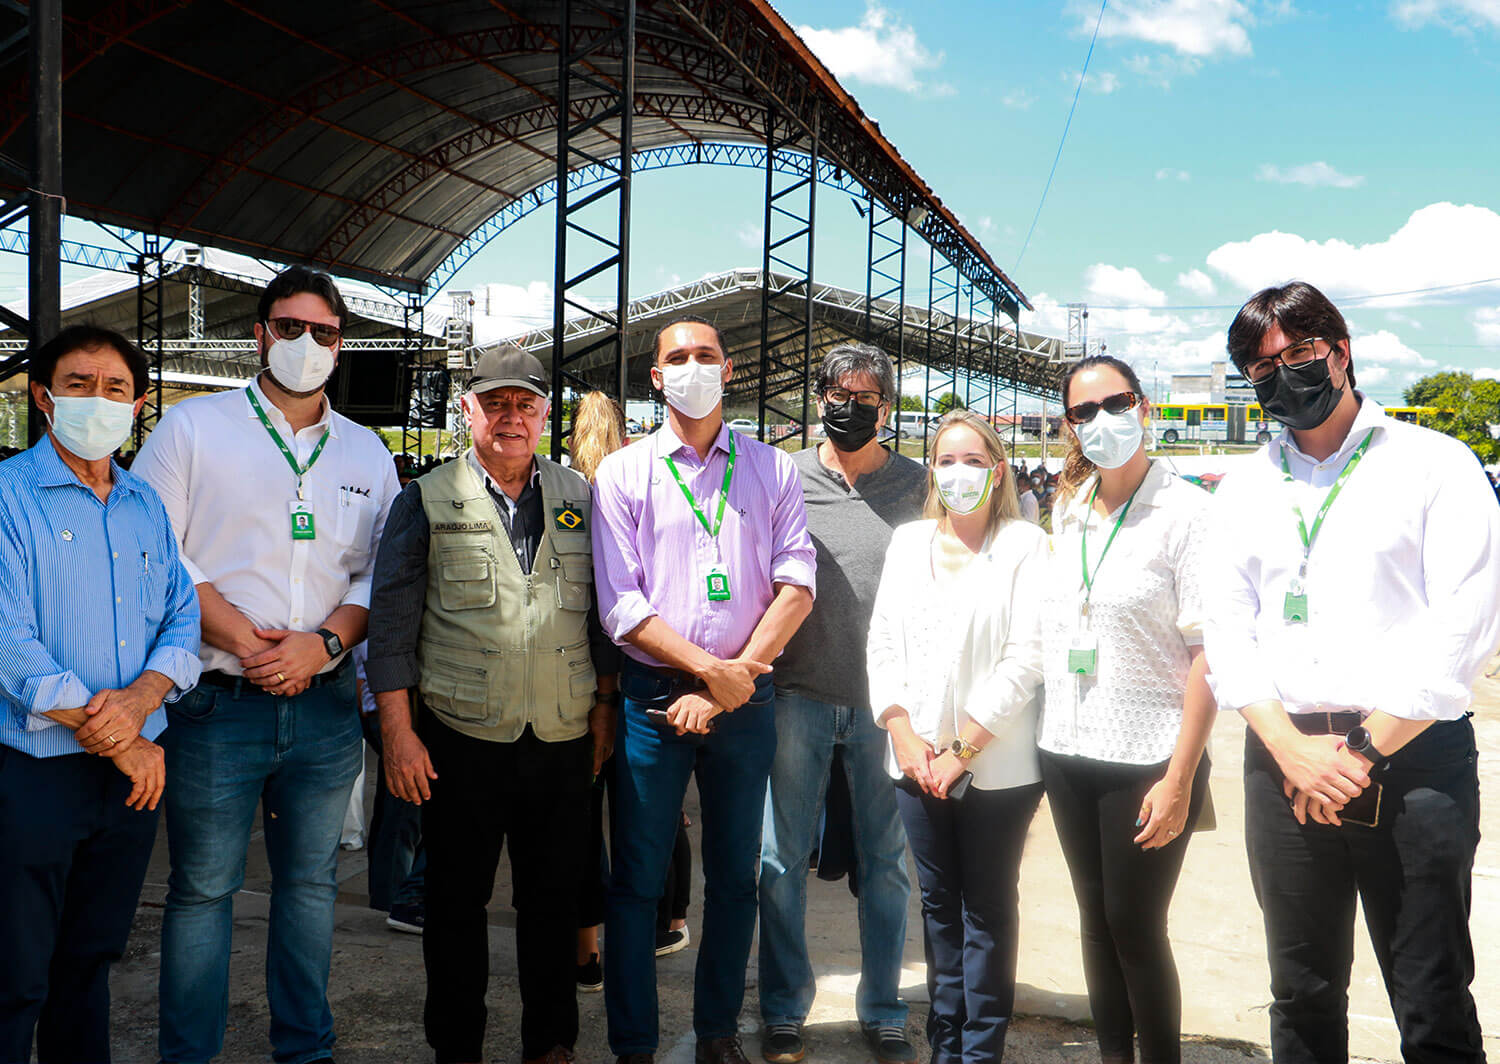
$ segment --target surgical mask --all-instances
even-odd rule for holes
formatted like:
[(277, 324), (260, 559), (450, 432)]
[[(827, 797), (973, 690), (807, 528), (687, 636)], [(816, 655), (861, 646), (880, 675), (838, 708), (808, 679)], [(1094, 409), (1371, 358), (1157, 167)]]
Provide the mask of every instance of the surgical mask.
[(1126, 410), (1119, 414), (1111, 414), (1101, 409), (1091, 421), (1073, 427), (1084, 456), (1097, 467), (1104, 469), (1116, 469), (1126, 464), (1141, 446), (1144, 430), (1136, 410)]
[(55, 409), (48, 421), (57, 440), (68, 452), (87, 461), (95, 461), (112, 455), (129, 437), (134, 421), (134, 407), (132, 403), (114, 401), (101, 396), (83, 397), (56, 397), (47, 391)]
[(268, 350), (268, 367), (277, 384), (292, 393), (307, 393), (315, 391), (324, 385), (333, 371), (335, 362), (334, 350), (316, 343), (309, 328), (294, 340), (275, 339)]
[(697, 420), (706, 417), (719, 403), (723, 395), (722, 364), (703, 363), (693, 360), (682, 364), (661, 366), (662, 390), (668, 404), (686, 417)]
[(1307, 430), (1321, 425), (1332, 414), (1342, 395), (1342, 389), (1333, 387), (1326, 358), (1320, 358), (1298, 367), (1279, 365), (1273, 375), (1254, 385), (1258, 401), (1264, 410), (1279, 422), (1295, 430)]
[(989, 497), (995, 471), (994, 467), (976, 467), (960, 464), (934, 469), (934, 476), (940, 499), (950, 513), (962, 515), (972, 513), (985, 503)]
[(852, 398), (842, 404), (825, 403), (822, 421), (826, 436), (836, 449), (846, 452), (858, 451), (873, 439), (877, 430), (879, 408), (860, 405)]

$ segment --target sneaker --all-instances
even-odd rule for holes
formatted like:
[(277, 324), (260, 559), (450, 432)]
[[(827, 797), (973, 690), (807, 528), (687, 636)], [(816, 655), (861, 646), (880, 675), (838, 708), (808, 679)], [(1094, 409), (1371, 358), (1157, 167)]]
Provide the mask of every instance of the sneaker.
[(387, 926), (393, 930), (411, 934), (422, 935), (425, 923), (425, 913), (423, 908), (415, 905), (398, 905), (392, 907), (386, 921)]
[(686, 948), (690, 941), (690, 935), (687, 927), (659, 932), (657, 937), (655, 955), (661, 957), (678, 952)]
[(764, 1060), (773, 1064), (794, 1064), (805, 1057), (805, 1049), (801, 1034), (801, 1025), (796, 1023), (767, 1024), (763, 1032), (761, 1043), (761, 1054)]
[(864, 1028), (864, 1034), (879, 1064), (915, 1064), (918, 1058), (916, 1050), (908, 1039), (904, 1025), (883, 1025)]
[(577, 965), (576, 980), (578, 990), (588, 993), (601, 991), (603, 986), (603, 977), (599, 954), (593, 953), (587, 962)]
[(731, 1035), (712, 1039), (702, 1039), (697, 1042), (695, 1053), (695, 1064), (750, 1064), (737, 1035)]

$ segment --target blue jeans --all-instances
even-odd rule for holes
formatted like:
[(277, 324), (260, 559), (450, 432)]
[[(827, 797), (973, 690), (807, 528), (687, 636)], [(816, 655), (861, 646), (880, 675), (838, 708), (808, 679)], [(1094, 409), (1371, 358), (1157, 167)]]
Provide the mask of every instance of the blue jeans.
[(266, 975), (274, 1059), (283, 1064), (300, 1064), (329, 1056), (335, 1038), (327, 995), (336, 891), (336, 857), (344, 811), (363, 756), (353, 668), (336, 680), (289, 699), (271, 696), (248, 684), (237, 690), (201, 685), (169, 708), (170, 725), (165, 735), (167, 758), (166, 816), (171, 863), (162, 939), (159, 1050), (165, 1062), (206, 1062), (221, 1052), (227, 1013), (233, 898), (241, 886), (256, 807), (264, 803), (263, 827), (272, 880)]
[(714, 730), (707, 737), (659, 729), (644, 716), (647, 708), (667, 708), (681, 692), (672, 680), (627, 660), (620, 675), (624, 700), (620, 716), (611, 801), (616, 811), (611, 880), (606, 902), (605, 996), (611, 1049), (617, 1054), (655, 1051), (659, 1042), (655, 954), (657, 903), (663, 892), (689, 776), (696, 773), (701, 804), (703, 868), (705, 879), (702, 932), (695, 974), (694, 1029), (699, 1040), (735, 1034), (744, 995), (744, 981), (756, 920), (756, 865), (767, 779), (775, 752), (774, 692), (768, 677), (762, 677), (750, 702), (717, 718)]
[(875, 724), (869, 708), (830, 704), (778, 688), (776, 695), (777, 746), (765, 809), (760, 869), (760, 921), (759, 960), (761, 1014), (766, 1024), (803, 1023), (814, 1000), (815, 981), (805, 936), (806, 886), (809, 859), (829, 778), (834, 747), (839, 744), (851, 798), (858, 879), (858, 911), (862, 957), (861, 976), (856, 996), (856, 1014), (863, 1027), (904, 1024), (908, 1007), (898, 996), (910, 885), (905, 860), (906, 835), (896, 806), (895, 790), (885, 769), (886, 733)]

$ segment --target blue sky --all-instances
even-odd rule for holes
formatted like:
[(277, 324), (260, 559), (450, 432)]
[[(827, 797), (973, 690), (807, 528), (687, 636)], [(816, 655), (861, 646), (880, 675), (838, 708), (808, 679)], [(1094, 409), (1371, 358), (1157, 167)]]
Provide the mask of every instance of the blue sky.
[[(779, 0), (777, 6), (900, 150), (1037, 305), (1022, 327), (1061, 334), (1069, 300), (1090, 303), (1090, 334), (1147, 376), (1200, 369), (1219, 356), (1232, 310), (1258, 287), (1299, 277), (1317, 284), (1340, 302), (1350, 321), (1361, 385), (1384, 402), (1423, 374), (1451, 367), (1500, 377), (1500, 279), (1500, 258), (1500, 0), (1391, 0), (1313, 3), (1295, 0), (1111, 0), (1050, 193), (1024, 259), (1020, 252), (1052, 163), (1097, 16), (1098, 2)], [(755, 172), (686, 167), (636, 178), (633, 290), (640, 295), (719, 270), (760, 263), (761, 177)], [(552, 212), (542, 210), (505, 233), (457, 275), (455, 288), (485, 287), (508, 326), (550, 319)], [(845, 196), (821, 191), (818, 278), (863, 288), (864, 228)], [(5, 255), (0, 290), (24, 283), (23, 260)]]

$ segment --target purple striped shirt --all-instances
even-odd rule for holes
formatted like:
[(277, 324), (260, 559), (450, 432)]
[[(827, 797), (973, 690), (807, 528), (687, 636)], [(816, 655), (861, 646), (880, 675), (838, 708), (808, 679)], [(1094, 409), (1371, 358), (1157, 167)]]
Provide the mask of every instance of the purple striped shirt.
[[(774, 583), (797, 584), (815, 592), (816, 554), (807, 528), (800, 478), (788, 454), (736, 433), (736, 464), (717, 544), (694, 514), (663, 458), (670, 454), (684, 483), (712, 523), (728, 458), (730, 430), (723, 425), (705, 462), (667, 426), (607, 457), (597, 470), (592, 541), (599, 608), (605, 630), (632, 658), (650, 665), (663, 664), (624, 642), (626, 634), (657, 614), (678, 634), (720, 659), (738, 656), (772, 601)], [(715, 563), (726, 567), (732, 598), (728, 601), (709, 601), (706, 580)]]

